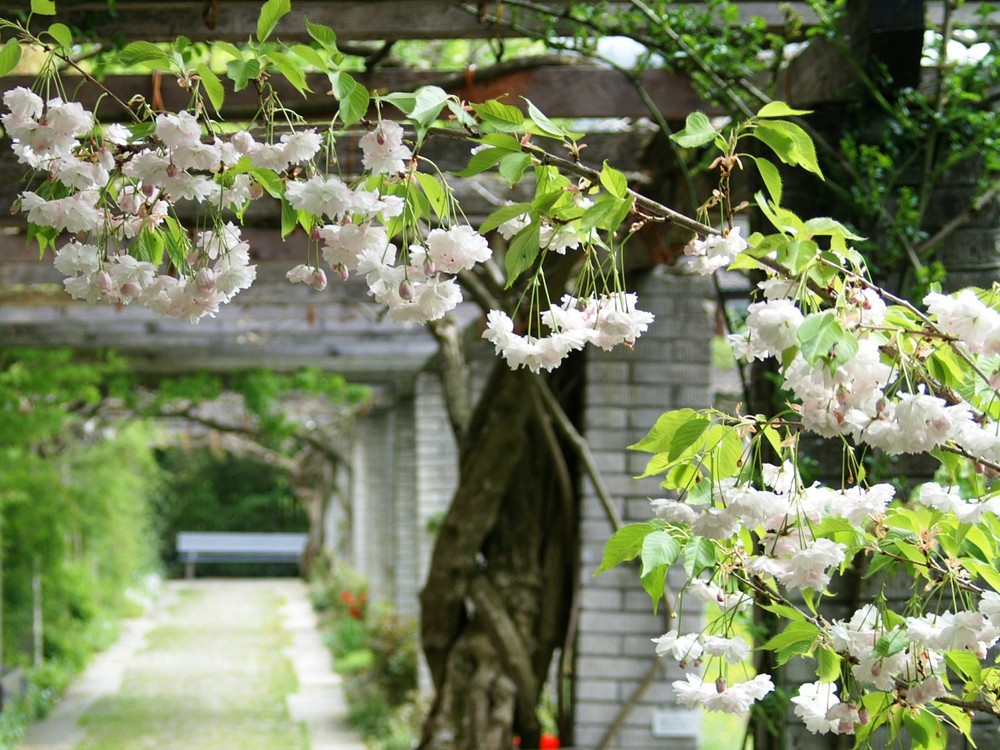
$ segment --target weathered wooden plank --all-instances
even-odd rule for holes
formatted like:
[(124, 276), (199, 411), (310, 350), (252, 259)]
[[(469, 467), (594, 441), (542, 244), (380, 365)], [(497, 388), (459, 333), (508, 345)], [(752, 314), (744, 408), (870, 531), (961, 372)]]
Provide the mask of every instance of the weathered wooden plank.
[[(538, 31), (547, 31), (548, 21), (527, 10), (491, 0), (466, 4), (445, 0), (296, 0), (290, 13), (280, 21), (274, 32), (275, 36), (288, 41), (308, 40), (303, 19), (331, 26), (342, 40), (491, 38), (516, 36), (499, 25), (479, 20), (496, 15), (523, 28)], [(261, 3), (257, 0), (194, 0), (180, 1), (118, 0), (112, 12), (104, 0), (59, 0), (56, 20), (86, 30), (92, 39), (108, 40), (120, 35), (129, 40), (163, 41), (182, 35), (197, 41), (211, 40), (244, 41), (254, 34)], [(770, 29), (780, 30), (784, 27), (787, 13), (810, 26), (817, 18), (805, 2), (739, 2), (739, 24), (746, 24), (753, 18), (763, 18)], [(5, 4), (8, 11), (26, 11), (30, 0), (13, 0)], [(569, 3), (565, 0), (557, 0), (545, 4), (559, 10)], [(609, 12), (628, 4), (611, 2), (607, 5)], [(566, 33), (569, 29), (556, 25), (557, 33)]]
[[(648, 116), (648, 110), (626, 78), (618, 71), (592, 66), (551, 65), (538, 67), (529, 57), (522, 69), (507, 67), (502, 74), (493, 76), (472, 70), (466, 74), (398, 69), (390, 69), (355, 76), (369, 89), (380, 92), (413, 90), (422, 85), (439, 85), (466, 101), (479, 102), (507, 95), (509, 102), (524, 109), (524, 98), (535, 102), (551, 117), (584, 118)], [(128, 121), (128, 114), (105, 91), (109, 91), (125, 103), (138, 95), (148, 103), (156, 102), (164, 111), (177, 111), (190, 105), (190, 95), (177, 85), (173, 77), (153, 75), (130, 75), (106, 77), (102, 87), (69, 75), (64, 82), (74, 98), (104, 121)], [(707, 105), (697, 94), (687, 79), (662, 70), (648, 70), (641, 75), (642, 84), (666, 119), (682, 119), (695, 108), (705, 110)], [(329, 93), (330, 85), (325, 75), (311, 74), (307, 79), (314, 93), (304, 100), (282, 77), (272, 78), (270, 82), (281, 100), (304, 116), (329, 121), (337, 111), (338, 103)], [(228, 94), (222, 112), (224, 119), (251, 118), (260, 108), (255, 93), (249, 89)], [(24, 75), (0, 79), (0, 92), (20, 86), (31, 86), (33, 79)]]

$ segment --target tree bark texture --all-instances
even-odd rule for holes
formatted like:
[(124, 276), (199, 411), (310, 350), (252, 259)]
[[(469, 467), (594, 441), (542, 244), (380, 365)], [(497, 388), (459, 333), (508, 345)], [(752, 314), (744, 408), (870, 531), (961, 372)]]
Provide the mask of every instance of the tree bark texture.
[[(485, 388), (462, 444), (459, 486), (437, 537), (427, 584), (421, 594), (423, 643), (436, 694), (420, 747), (429, 750), (508, 750), (516, 733), (525, 748), (538, 747), (540, 728), (535, 712), (553, 654), (565, 637), (577, 574), (578, 503), (570, 448), (560, 441), (532, 384), (536, 376), (498, 364)], [(569, 414), (579, 385), (579, 363), (567, 364), (549, 382)]]

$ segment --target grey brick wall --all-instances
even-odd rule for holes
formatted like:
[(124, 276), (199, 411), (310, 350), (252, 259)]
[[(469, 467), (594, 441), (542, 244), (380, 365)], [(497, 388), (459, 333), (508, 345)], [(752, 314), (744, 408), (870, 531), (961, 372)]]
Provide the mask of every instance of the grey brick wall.
[[(704, 305), (712, 290), (704, 278), (668, 273), (650, 273), (637, 282), (640, 307), (656, 314), (656, 321), (631, 350), (589, 351), (584, 416), (585, 430), (597, 463), (618, 510), (626, 521), (645, 521), (651, 516), (648, 499), (664, 494), (654, 479), (633, 480), (644, 468), (647, 456), (626, 451), (626, 447), (640, 439), (665, 410), (684, 407), (702, 408), (709, 405), (711, 324)], [(595, 747), (657, 657), (650, 639), (670, 629), (663, 616), (653, 616), (650, 601), (640, 586), (636, 569), (619, 568), (593, 578), (612, 528), (591, 484), (586, 481), (582, 526), (581, 608), (576, 651), (576, 745), (581, 748)], [(623, 750), (693, 750), (699, 745), (700, 714), (682, 710), (673, 701), (670, 682), (683, 677), (678, 667), (663, 663), (656, 679), (612, 740), (611, 747)], [(689, 627), (695, 625), (700, 613), (693, 611), (680, 614)], [(683, 582), (683, 572), (671, 571), (672, 584)]]

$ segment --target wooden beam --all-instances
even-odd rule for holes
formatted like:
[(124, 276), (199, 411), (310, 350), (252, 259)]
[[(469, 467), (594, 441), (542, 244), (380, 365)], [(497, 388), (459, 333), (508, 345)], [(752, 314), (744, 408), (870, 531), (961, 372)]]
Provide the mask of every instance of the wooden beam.
[[(494, 0), (467, 4), (446, 0), (296, 0), (290, 13), (279, 22), (273, 35), (287, 41), (307, 41), (304, 18), (333, 28), (341, 40), (358, 41), (396, 39), (436, 39), (508, 37), (513, 35), (501, 26), (479, 20), (494, 15), (527, 29), (545, 33), (550, 22), (530, 11), (513, 7)], [(94, 40), (108, 40), (121, 36), (128, 40), (165, 41), (183, 35), (195, 41), (222, 40), (239, 43), (254, 35), (261, 4), (258, 0), (157, 0), (117, 0), (114, 11), (109, 11), (107, 0), (59, 0), (56, 20), (84, 30)], [(747, 24), (754, 18), (763, 18), (770, 29), (781, 30), (789, 14), (808, 25), (815, 23), (816, 17), (805, 2), (797, 0), (792, 2), (740, 2), (738, 24)], [(30, 5), (29, 0), (11, 0), (5, 4), (7, 12), (26, 12)], [(544, 4), (559, 12), (569, 4), (568, 0), (555, 0)], [(629, 7), (627, 3), (614, 1), (606, 5), (609, 12)], [(556, 32), (566, 33), (571, 30), (557, 25)]]
[[(373, 91), (409, 91), (424, 85), (438, 85), (467, 101), (478, 102), (507, 95), (509, 102), (526, 110), (525, 98), (535, 102), (552, 118), (648, 117), (649, 112), (626, 78), (620, 72), (590, 65), (540, 65), (530, 57), (521, 62), (506, 64), (500, 72), (470, 70), (466, 73), (389, 69), (356, 76), (357, 80)], [(177, 111), (188, 106), (191, 96), (170, 76), (146, 75), (107, 76), (102, 88), (73, 75), (63, 79), (70, 96), (92, 111), (103, 121), (129, 121), (126, 113), (112, 98), (104, 95), (105, 88), (125, 103), (139, 95), (149, 104), (157, 93), (165, 111)], [(683, 120), (691, 111), (712, 109), (696, 93), (687, 78), (662, 70), (649, 70), (641, 73), (641, 81), (664, 117), (669, 120)], [(325, 74), (309, 74), (306, 79), (313, 92), (305, 99), (282, 77), (276, 76), (270, 80), (279, 98), (302, 115), (319, 120), (330, 120), (337, 110), (338, 102), (329, 94), (330, 84)], [(255, 93), (249, 88), (237, 93), (228, 92), (222, 111), (223, 118), (229, 120), (250, 119), (260, 107)], [(27, 76), (13, 76), (0, 79), (0, 92), (19, 86), (30, 87), (35, 79)]]

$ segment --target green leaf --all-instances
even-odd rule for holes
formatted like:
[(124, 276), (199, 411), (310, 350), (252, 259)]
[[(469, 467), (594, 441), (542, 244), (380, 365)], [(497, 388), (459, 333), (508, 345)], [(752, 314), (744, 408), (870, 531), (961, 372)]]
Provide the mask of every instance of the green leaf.
[(118, 60), (126, 67), (149, 62), (169, 62), (171, 58), (166, 51), (152, 43), (144, 41), (136, 41), (125, 46), (118, 54)]
[(5, 76), (13, 70), (17, 65), (21, 56), (21, 49), (20, 45), (16, 39), (10, 38), (4, 45), (0, 52), (0, 76)]
[(531, 156), (523, 152), (514, 152), (508, 154), (501, 159), (499, 163), (498, 172), (507, 182), (510, 187), (512, 187), (521, 180), (525, 171), (531, 164)]
[(56, 15), (56, 5), (54, 0), (31, 0), (30, 7), (32, 14), (43, 15)]
[(263, 6), (257, 24), (257, 40), (262, 43), (268, 38), (281, 18), (291, 11), (290, 0), (267, 0)]
[(804, 110), (794, 109), (786, 103), (782, 101), (773, 101), (766, 104), (758, 111), (756, 116), (760, 118), (776, 118), (792, 116), (801, 116), (811, 114), (812, 110)]
[(796, 335), (803, 356), (809, 364), (814, 365), (820, 361), (827, 362), (832, 369), (854, 358), (859, 348), (857, 340), (851, 335), (845, 332), (832, 312), (809, 315), (799, 328)]
[(782, 233), (793, 235), (799, 235), (805, 232), (805, 224), (796, 214), (766, 200), (763, 192), (759, 191), (753, 196), (758, 206), (769, 221)]
[(685, 570), (690, 580), (696, 577), (703, 571), (715, 565), (716, 561), (716, 550), (712, 542), (701, 537), (692, 537), (683, 548)]
[(321, 71), (326, 71), (327, 67), (327, 60), (318, 52), (313, 48), (304, 44), (295, 44), (290, 48), (291, 52), (313, 67)]
[(259, 60), (253, 59), (246, 60), (242, 59), (235, 59), (227, 63), (227, 75), (234, 83), (234, 92), (238, 92), (246, 88), (251, 80), (258, 78), (261, 72)]
[(495, 148), (491, 148), (473, 153), (466, 168), (454, 174), (459, 177), (467, 177), (479, 174), (491, 168), (511, 152), (505, 149)]
[(611, 194), (617, 198), (624, 199), (628, 193), (628, 185), (627, 180), (624, 174), (618, 170), (612, 167), (605, 161), (601, 169), (600, 178), (601, 185)]
[(713, 141), (718, 134), (706, 115), (700, 112), (695, 112), (687, 116), (684, 129), (671, 135), (670, 138), (680, 146), (686, 148), (700, 147)]
[(816, 649), (817, 669), (817, 676), (820, 682), (829, 683), (838, 679), (840, 675), (840, 671), (841, 658), (834, 650), (821, 646)]
[(274, 198), (281, 198), (284, 186), (283, 182), (277, 174), (272, 170), (264, 168), (255, 168), (248, 171), (258, 184), (260, 184), (269, 195)]
[(967, 651), (953, 650), (945, 652), (945, 660), (949, 667), (962, 677), (963, 681), (981, 682), (982, 676), (982, 665), (980, 661), (973, 653)]
[(412, 110), (408, 113), (415, 122), (425, 127), (429, 127), (434, 121), (438, 119), (445, 105), (450, 100), (450, 95), (442, 88), (435, 86), (422, 86), (414, 92), (414, 100)]
[(502, 207), (491, 214), (482, 223), (479, 228), (480, 233), (485, 234), (497, 228), (502, 224), (510, 220), (521, 216), (529, 212), (530, 205), (526, 203), (517, 203)]
[(888, 657), (896, 654), (904, 650), (909, 646), (909, 640), (904, 629), (900, 628), (894, 628), (881, 636), (877, 641), (873, 650), (873, 655), (881, 657)]
[(305, 96), (306, 92), (312, 92), (306, 81), (305, 75), (300, 66), (288, 56), (282, 53), (276, 52), (272, 52), (267, 55), (267, 59), (274, 65), (285, 79), (301, 94)]
[(524, 122), (524, 116), (519, 109), (513, 106), (504, 104), (496, 100), (489, 100), (483, 103), (472, 105), (473, 110), (483, 123), (496, 130), (503, 132), (512, 132), (520, 129)]
[(902, 717), (903, 723), (912, 741), (913, 750), (944, 750), (947, 743), (947, 736), (945, 728), (939, 719), (925, 709), (921, 709), (915, 714), (910, 711), (902, 711)]
[(782, 632), (773, 637), (762, 646), (763, 649), (774, 651), (776, 655), (776, 661), (779, 666), (785, 663), (794, 656), (805, 654), (812, 650), (819, 634), (819, 629), (814, 625), (805, 621), (796, 621), (788, 624)]
[(367, 114), (370, 102), (370, 95), (368, 89), (355, 81), (355, 79), (345, 72), (341, 71), (329, 75), (334, 94), (340, 102), (339, 114), (343, 124), (348, 126), (359, 121)]
[(660, 567), (668, 567), (674, 564), (680, 555), (680, 544), (666, 530), (652, 531), (642, 540), (641, 557), (642, 567), (640, 576), (644, 577), (654, 569)]
[(212, 105), (218, 113), (223, 105), (225, 94), (224, 88), (218, 76), (205, 64), (201, 63), (196, 68), (198, 74), (204, 91)]
[(448, 206), (447, 195), (445, 189), (437, 179), (432, 175), (427, 173), (416, 172), (416, 178), (427, 199), (432, 210), (438, 218), (444, 218), (448, 212)]
[(628, 446), (628, 450), (638, 450), (651, 453), (668, 453), (675, 433), (680, 426), (692, 420), (701, 418), (700, 414), (693, 409), (685, 408), (664, 413), (659, 417), (651, 430), (638, 443)]
[(73, 39), (71, 30), (65, 24), (59, 23), (52, 23), (48, 29), (48, 33), (60, 47), (67, 49), (73, 46)]
[(625, 525), (614, 533), (606, 542), (601, 565), (595, 572), (595, 576), (620, 564), (634, 559), (640, 555), (645, 537), (649, 534), (660, 529), (660, 525), (649, 522), (642, 522)]
[(308, 34), (317, 42), (326, 49), (336, 51), (336, 34), (332, 29), (324, 25), (311, 23), (306, 16), (304, 20)]
[(775, 165), (768, 160), (761, 157), (752, 157), (755, 162), (762, 181), (774, 204), (780, 205), (782, 196), (782, 189), (783, 183), (779, 171)]
[(779, 120), (765, 120), (757, 123), (751, 134), (770, 148), (781, 161), (793, 166), (799, 166), (813, 173), (822, 178), (823, 176), (818, 164), (814, 145), (810, 136), (799, 126), (790, 122)]
[(213, 42), (213, 48), (218, 50), (228, 55), (233, 59), (243, 60), (244, 56), (242, 51), (234, 45), (228, 42), (220, 41)]
[(536, 134), (557, 139), (563, 139), (567, 138), (569, 134), (565, 130), (554, 123), (529, 100), (524, 98), (527, 105), (528, 112), (528, 116), (535, 127), (530, 129)]
[(540, 225), (535, 222), (522, 230), (513, 238), (507, 251), (504, 260), (507, 277), (505, 288), (509, 288), (520, 275), (532, 267), (540, 251), (539, 245)]
[[(703, 480), (703, 476), (697, 467), (689, 463), (683, 463), (673, 467), (669, 470), (660, 486), (667, 489), (691, 493)], [(658, 474), (662, 469), (650, 472), (649, 468), (655, 468), (650, 461), (646, 476)], [(659, 458), (668, 454), (659, 454)]]
[(706, 418), (696, 418), (686, 422), (676, 430), (671, 440), (668, 454), (670, 459), (673, 460), (677, 458), (694, 443), (705, 434), (711, 424), (710, 420)]
[(655, 568), (645, 575), (639, 578), (643, 588), (652, 600), (654, 616), (657, 613), (659, 604), (664, 594), (666, 586), (666, 577), (668, 569), (664, 564)]
[(297, 212), (286, 199), (282, 196), (281, 205), (281, 234), (282, 240), (294, 231), (298, 223), (298, 217)]

